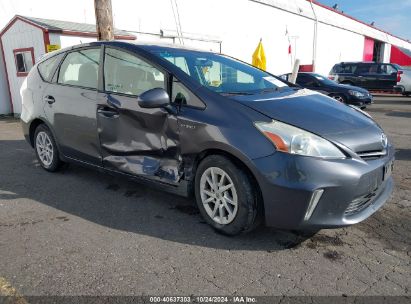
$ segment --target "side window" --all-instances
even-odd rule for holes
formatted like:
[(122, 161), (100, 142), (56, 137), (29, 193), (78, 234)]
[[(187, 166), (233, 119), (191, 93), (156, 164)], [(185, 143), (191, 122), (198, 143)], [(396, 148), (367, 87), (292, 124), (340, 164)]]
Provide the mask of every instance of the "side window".
[(392, 65), (386, 64), (382, 64), (380, 67), (380, 73), (386, 75), (391, 75), (397, 73), (397, 71)]
[(61, 53), (46, 60), (38, 64), (38, 69), (39, 73), (43, 80), (47, 81), (51, 80), (53, 76), (52, 73), (55, 67), (60, 61), (64, 55), (65, 54)]
[(105, 55), (104, 68), (105, 90), (111, 92), (133, 95), (139, 95), (144, 92), (154, 88), (166, 88), (165, 81), (165, 77), (163, 73), (148, 63), (131, 54), (116, 49), (106, 48)]
[(190, 106), (200, 108), (205, 108), (205, 106), (203, 102), (188, 89), (179, 81), (177, 79), (173, 78), (172, 93), (172, 102), (176, 103), (177, 104)]
[(298, 75), (296, 80), (297, 84), (301, 85), (302, 86), (314, 86), (314, 83), (316, 83), (316, 80), (309, 76), (303, 74), (299, 74), (301, 75)]
[(76, 51), (68, 53), (63, 62), (60, 68), (58, 79), (58, 83), (71, 85), (88, 88), (97, 89), (98, 79), (98, 69), (99, 65), (100, 49), (86, 49), (84, 50)]
[[(371, 71), (372, 64), (361, 64), (358, 68), (358, 74), (367, 74), (371, 73), (372, 69)], [(376, 68), (375, 70), (377, 70)]]
[(23, 76), (27, 75), (31, 68), (33, 67), (34, 63), (34, 53), (33, 48), (28, 48), (26, 49), (17, 49), (13, 50), (14, 55), (17, 74), (17, 76)]
[(348, 64), (342, 63), (344, 64), (338, 64), (334, 66), (332, 71), (333, 73), (344, 74), (354, 74), (356, 71), (358, 66), (354, 64)]

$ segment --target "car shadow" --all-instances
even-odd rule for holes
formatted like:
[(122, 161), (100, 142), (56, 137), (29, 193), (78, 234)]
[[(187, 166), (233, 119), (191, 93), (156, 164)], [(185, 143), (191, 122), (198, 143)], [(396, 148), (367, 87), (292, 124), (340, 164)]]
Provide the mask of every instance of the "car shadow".
[(395, 154), (395, 159), (398, 160), (410, 161), (411, 159), (411, 149), (405, 149), (399, 148), (401, 149), (396, 149)]
[(385, 114), (387, 116), (396, 117), (400, 117), (411, 118), (411, 112), (401, 111), (391, 111)]
[[(27, 198), (69, 214), (108, 228), (146, 235), (175, 242), (228, 250), (245, 250), (274, 251), (295, 248), (314, 234), (305, 234), (262, 227), (250, 233), (232, 237), (225, 236), (217, 233), (205, 223), (194, 204), (194, 200), (156, 190), (125, 178), (121, 178), (78, 166), (74, 165), (65, 166), (62, 170), (56, 173), (49, 173), (42, 169), (36, 159), (33, 151), (25, 141), (21, 140), (10, 141), (0, 141), (2, 172), (0, 176), (0, 198), (5, 204), (9, 200), (22, 199)], [(0, 223), (6, 225), (20, 225), (20, 222)], [(24, 223), (31, 223), (29, 218)], [(67, 216), (68, 221), (72, 216)]]
[(391, 98), (379, 99), (377, 103), (376, 101), (376, 104), (381, 105), (411, 105), (411, 100), (409, 97), (401, 96), (400, 96), (395, 99)]

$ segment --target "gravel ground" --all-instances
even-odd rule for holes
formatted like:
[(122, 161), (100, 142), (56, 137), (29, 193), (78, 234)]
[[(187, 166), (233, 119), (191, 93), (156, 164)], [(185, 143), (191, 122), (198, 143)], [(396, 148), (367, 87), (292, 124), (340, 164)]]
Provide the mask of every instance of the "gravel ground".
[(395, 190), (391, 199), (381, 210), (362, 223), (348, 228), (333, 230), (323, 230), (310, 237), (302, 237), (291, 232), (265, 228), (249, 234), (230, 238), (215, 233), (200, 217), (190, 200), (151, 189), (128, 180), (114, 177), (73, 165), (56, 174), (47, 173), (39, 167), (33, 151), (23, 139), (19, 123), (11, 119), (0, 119), (0, 279), (7, 280), (21, 295), (239, 295), (410, 295), (411, 183), (411, 99), (400, 97), (379, 97), (368, 111), (381, 124), (397, 148), (394, 174)]

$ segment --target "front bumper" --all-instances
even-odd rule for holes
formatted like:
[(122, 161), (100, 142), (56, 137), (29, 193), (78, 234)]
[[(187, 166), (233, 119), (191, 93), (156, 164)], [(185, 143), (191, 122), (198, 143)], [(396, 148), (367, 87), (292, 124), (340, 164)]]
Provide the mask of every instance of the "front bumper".
[(372, 104), (373, 102), (373, 97), (370, 95), (364, 98), (358, 98), (354, 96), (350, 95), (348, 101), (347, 99), (347, 103), (353, 105), (363, 107), (361, 106), (366, 106)]
[[(360, 159), (325, 160), (311, 157), (307, 157), (277, 152), (270, 156), (254, 160), (254, 164), (257, 170), (256, 177), (260, 186), (264, 201), (264, 208), (266, 225), (286, 229), (315, 229), (339, 227), (350, 225), (363, 221), (380, 208), (388, 199), (393, 189), (393, 180), (391, 176), (383, 179), (383, 171), (386, 164), (394, 161), (394, 149), (391, 145), (386, 156), (381, 158), (367, 161)], [(306, 215), (314, 190), (323, 189), (323, 193), (309, 219), (303, 219)], [(367, 202), (357, 210), (353, 209), (360, 200)]]

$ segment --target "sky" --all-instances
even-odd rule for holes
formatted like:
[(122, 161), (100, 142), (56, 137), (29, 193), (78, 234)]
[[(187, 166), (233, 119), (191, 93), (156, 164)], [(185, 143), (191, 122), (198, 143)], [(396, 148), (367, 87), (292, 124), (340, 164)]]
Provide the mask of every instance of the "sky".
[(411, 0), (319, 0), (319, 2), (328, 6), (333, 6), (334, 4), (338, 4), (338, 10), (343, 11), (347, 14), (368, 23), (375, 22), (376, 27), (391, 33), (405, 39), (411, 40)]

